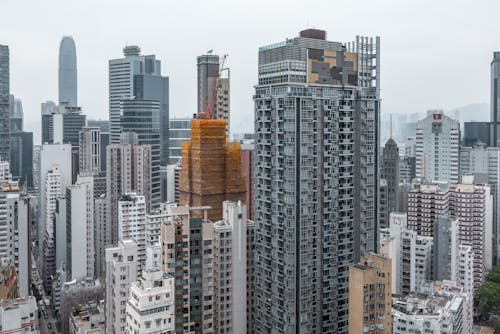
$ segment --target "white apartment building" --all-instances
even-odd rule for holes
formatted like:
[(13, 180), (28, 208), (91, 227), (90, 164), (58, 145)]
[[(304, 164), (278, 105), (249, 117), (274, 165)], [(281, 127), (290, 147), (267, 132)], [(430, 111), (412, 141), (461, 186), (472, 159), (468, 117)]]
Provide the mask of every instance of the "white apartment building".
[(174, 333), (175, 320), (174, 295), (175, 297), (174, 284), (174, 277), (158, 269), (152, 271), (144, 270), (141, 277), (137, 282), (133, 282), (130, 288), (130, 296), (127, 301), (126, 310), (126, 333), (135, 334), (148, 334), (159, 333), (170, 334)]
[(214, 266), (215, 294), (214, 299), (216, 303), (214, 325), (216, 333), (245, 333), (247, 330), (247, 229), (246, 206), (240, 202), (236, 203), (235, 202), (225, 201), (223, 204), (223, 220), (214, 223)]
[(118, 202), (118, 224), (119, 222), (118, 235), (120, 240), (132, 239), (137, 243), (138, 251), (138, 276), (144, 268), (146, 260), (146, 205), (144, 196), (140, 196), (135, 193), (126, 193)]
[(66, 199), (67, 235), (70, 237), (67, 246), (67, 262), (66, 266), (69, 280), (76, 280), (94, 277), (94, 272), (95, 266), (94, 262), (95, 258), (94, 233), (94, 195), (93, 180), (92, 176), (78, 176), (77, 182), (67, 188), (66, 195)]
[(133, 240), (120, 240), (117, 247), (106, 249), (106, 333), (125, 333), (126, 327), (126, 306), (129, 295), (129, 291), (131, 284), (137, 280), (137, 261), (138, 255), (137, 243)]
[(433, 110), (428, 112), (428, 116), (417, 123), (416, 130), (416, 177), (422, 179), (429, 181), (441, 181), (455, 183), (459, 183), (459, 155), (460, 133), (460, 123), (443, 114), (443, 110)]
[(0, 333), (31, 333), (36, 334), (40, 333), (38, 326), (38, 320), (37, 303), (35, 297), (30, 296), (30, 297), (8, 300), (0, 300)]

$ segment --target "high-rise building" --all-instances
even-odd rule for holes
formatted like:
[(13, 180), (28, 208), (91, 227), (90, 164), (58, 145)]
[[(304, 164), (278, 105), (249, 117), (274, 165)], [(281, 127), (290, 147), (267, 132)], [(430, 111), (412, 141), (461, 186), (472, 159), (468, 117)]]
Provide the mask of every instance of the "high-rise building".
[(169, 120), (169, 164), (174, 164), (178, 163), (181, 159), (181, 146), (182, 142), (186, 142), (190, 141), (191, 133), (191, 119), (187, 118), (174, 118)]
[(14, 132), (19, 132), (23, 131), (23, 111), (22, 102), (19, 98), (15, 98), (14, 95), (10, 95), (9, 104), (10, 131), (11, 135)]
[(79, 172), (85, 174), (94, 175), (98, 174), (101, 170), (101, 155), (100, 132), (99, 128), (95, 127), (85, 127), (80, 131), (79, 136)]
[(122, 196), (118, 202), (118, 236), (119, 240), (125, 240), (130, 239), (136, 241), (138, 252), (138, 257), (137, 261), (138, 271), (140, 272), (145, 268), (146, 256), (146, 205), (144, 196), (139, 196), (135, 193), (127, 193)]
[(247, 209), (247, 215), (248, 219), (253, 220), (254, 216), (254, 174), (255, 152), (255, 148), (253, 143), (241, 143), (241, 165), (243, 177), (245, 178), (245, 183), (246, 195), (245, 202)]
[(88, 119), (87, 122), (87, 127), (95, 128), (99, 128), (100, 132), (109, 133), (110, 129), (110, 124), (109, 120), (93, 119)]
[(352, 264), (349, 269), (349, 333), (383, 333), (388, 334), (392, 333), (392, 323), (391, 312), (392, 308), (391, 268), (391, 259), (372, 253), (367, 253), (364, 257), (363, 262), (356, 264)]
[(490, 135), (490, 140), (489, 144), (494, 147), (500, 147), (500, 107), (499, 103), (500, 95), (500, 52), (494, 52), (492, 61), (490, 67), (490, 71), (491, 75), (490, 80), (491, 94), (490, 111), (490, 120), (492, 128)]
[(10, 155), (10, 127), (9, 104), (10, 91), (9, 62), (9, 48), (5, 45), (0, 45), (0, 160), (9, 161)]
[(432, 280), (435, 281), (449, 280), (458, 281), (459, 242), (459, 224), (458, 219), (453, 219), (447, 216), (438, 216), (435, 224), (434, 224), (432, 256)]
[(348, 333), (348, 265), (359, 261), (362, 252), (377, 251), (378, 154), (379, 92), (380, 67), (379, 38), (357, 37), (355, 41), (347, 44), (327, 41), (325, 31), (310, 29), (301, 32), (300, 36), (260, 48), (258, 84), (255, 89), (255, 188), (256, 274), (255, 295), (256, 333)]
[(154, 55), (141, 56), (139, 46), (126, 46), (123, 50), (125, 58), (109, 60), (109, 110), (110, 132), (110, 144), (120, 144), (122, 128), (121, 126), (120, 105), (123, 100), (127, 100), (133, 97), (139, 100), (153, 100), (159, 102), (160, 112), (159, 118), (155, 119), (158, 123), (153, 127), (160, 130), (160, 160), (163, 165), (168, 164), (168, 158), (169, 132), (168, 128), (169, 112), (169, 78), (161, 75), (161, 61), (156, 59)]
[(126, 327), (126, 305), (130, 295), (129, 291), (132, 283), (137, 280), (137, 244), (132, 240), (120, 240), (117, 247), (106, 249), (106, 313), (106, 333), (125, 333)]
[(379, 210), (378, 213), (378, 222), (379, 228), (387, 228), (389, 225), (389, 217), (390, 213), (388, 201), (389, 196), (388, 191), (388, 184), (387, 180), (382, 178), (379, 181), (378, 205)]
[(106, 214), (107, 218), (106, 223), (108, 226), (104, 227), (105, 235), (104, 246), (116, 245), (119, 239), (118, 226), (118, 202), (122, 195), (132, 192), (145, 197), (146, 208), (146, 212), (150, 212), (151, 194), (151, 150), (150, 146), (144, 145), (136, 145), (137, 141), (132, 138), (128, 138), (132, 141), (117, 145), (113, 144), (107, 147), (106, 189), (107, 210)]
[(463, 145), (466, 146), (472, 147), (476, 145), (481, 143), (489, 147), (491, 137), (490, 133), (491, 127), (491, 122), (464, 122), (464, 126)]
[[(399, 170), (399, 161), (400, 163), (399, 149), (396, 143), (391, 137), (386, 143), (382, 150), (381, 165), (380, 178), (387, 180), (388, 191), (388, 195), (387, 202), (389, 212), (395, 212), (398, 205), (398, 191), (400, 181)], [(384, 225), (379, 227), (385, 227)]]
[(430, 110), (427, 117), (417, 123), (416, 144), (416, 177), (422, 179), (429, 181), (440, 181), (454, 183), (459, 183), (459, 156), (460, 134), (460, 123), (443, 114), (443, 110)]
[(416, 176), (416, 158), (414, 157), (409, 156), (405, 155), (404, 157), (400, 158), (399, 165), (399, 181), (405, 183), (411, 183)]
[(18, 181), (20, 185), (25, 186), (29, 189), (32, 190), (34, 186), (33, 181), (33, 133), (21, 131), (19, 132), (12, 132), (10, 135), (10, 164), (13, 177)]
[(108, 221), (108, 206), (107, 208), (108, 202), (104, 194), (98, 198), (94, 198), (94, 220), (95, 230), (94, 234), (95, 254), (95, 276), (100, 279), (103, 279), (105, 276), (105, 250), (110, 243), (108, 238), (112, 234), (106, 230), (111, 227)]
[(66, 267), (67, 276), (68, 280), (77, 280), (94, 277), (94, 271), (95, 267), (94, 262), (95, 258), (94, 231), (94, 199), (93, 180), (92, 176), (79, 176), (77, 182), (66, 189), (66, 234), (67, 250), (66, 254), (67, 258)]
[(182, 162), (179, 180), (180, 205), (186, 205), (191, 207), (202, 206), (208, 206), (212, 208), (208, 213), (208, 220), (215, 221), (222, 219), (222, 204), (224, 200), (238, 201), (245, 201), (245, 186), (241, 168), (241, 150), (239, 142), (227, 142), (225, 130), (226, 122), (222, 120), (204, 119), (194, 119), (191, 123), (191, 141), (182, 144)]
[(137, 144), (142, 145), (149, 145), (151, 148), (151, 197), (147, 207), (155, 208), (159, 208), (161, 193), (160, 170), (161, 137), (160, 139), (160, 122), (161, 106), (159, 101), (151, 100), (144, 100), (130, 99), (121, 101), (121, 125), (122, 133), (129, 132), (134, 132), (137, 136)]
[(56, 106), (49, 102), (42, 103), (42, 143), (70, 144), (77, 147), (79, 143), (79, 133), (86, 125), (86, 115), (82, 113), (81, 107), (68, 105), (66, 102)]
[(60, 42), (59, 53), (59, 103), (64, 102), (71, 106), (78, 106), (77, 95), (77, 61), (75, 44), (73, 38), (70, 36), (64, 36)]
[(127, 301), (126, 310), (126, 333), (174, 333), (175, 314), (176, 310), (174, 307), (174, 278), (160, 270), (153, 270), (143, 271), (142, 275), (137, 282), (133, 282), (130, 288), (130, 296)]

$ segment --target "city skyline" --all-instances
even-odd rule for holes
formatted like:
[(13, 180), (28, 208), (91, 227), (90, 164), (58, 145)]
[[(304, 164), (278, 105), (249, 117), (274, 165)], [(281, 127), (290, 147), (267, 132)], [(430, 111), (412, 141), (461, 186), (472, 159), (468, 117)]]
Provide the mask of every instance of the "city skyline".
[[(296, 1), (286, 1), (287, 17), (278, 16), (285, 2), (279, 1), (267, 6), (265, 11), (260, 10), (262, 3), (225, 4), (218, 1), (213, 7), (202, 3), (193, 12), (191, 3), (161, 5), (148, 2), (143, 6), (130, 11), (130, 6), (114, 7), (112, 13), (106, 5), (98, 11), (87, 3), (58, 6), (58, 1), (53, 1), (49, 13), (43, 16), (21, 12), (21, 8), (13, 3), (2, 4), (2, 8), (11, 13), (0, 25), (3, 34), (1, 43), (9, 45), (11, 56), (11, 92), (22, 100), (26, 115), (26, 131), (35, 131), (35, 143), (39, 142), (39, 121), (40, 103), (49, 99), (57, 102), (58, 45), (63, 36), (72, 35), (77, 45), (79, 102), (89, 119), (107, 119), (108, 112), (107, 83), (107, 61), (121, 56), (121, 50), (126, 45), (140, 44), (144, 54), (154, 54), (165, 63), (162, 74), (171, 77), (171, 115), (178, 117), (190, 116), (197, 111), (196, 86), (196, 57), (212, 49), (220, 55), (229, 54), (227, 63), (232, 69), (231, 91), (232, 133), (253, 131), (253, 113), (252, 90), (257, 81), (254, 69), (257, 65), (256, 47), (295, 36), (289, 33), (316, 26), (329, 32), (328, 38), (332, 40), (349, 40), (353, 34), (381, 36), (383, 42), (382, 113), (419, 112), (436, 107), (448, 109), (471, 103), (489, 103), (489, 67), (494, 49), (500, 49), (500, 42), (495, 42), (494, 34), (499, 25), (493, 17), (500, 4), (490, 1), (482, 1), (483, 6), (468, 8), (457, 6), (455, 2), (447, 1), (436, 4), (429, 2), (399, 6), (389, 6), (393, 1), (386, 0), (376, 4), (366, 4), (361, 12), (357, 7), (344, 5), (340, 8), (343, 13), (333, 21), (328, 11), (310, 11), (313, 7), (324, 6), (324, 2), (303, 3)], [(224, 16), (224, 20), (215, 20), (207, 27), (202, 17), (209, 14)], [(37, 26), (36, 31), (14, 19), (20, 15)], [(135, 17), (148, 17), (144, 25), (127, 25)], [(481, 25), (470, 24), (464, 31), (462, 22), (481, 19)], [(46, 13), (47, 5), (34, 2), (32, 13), (36, 13), (39, 5)], [(462, 64), (467, 64), (467, 80), (463, 80)], [(381, 16), (391, 17), (388, 23), (379, 21)], [(452, 19), (446, 15), (451, 7), (455, 13)], [(38, 50), (34, 62), (30, 50)], [(449, 50), (462, 50), (451, 57)], [(153, 5), (158, 6), (154, 11), (147, 11)], [(402, 78), (401, 73), (407, 73), (408, 78)], [(351, 24), (356, 16), (356, 26)], [(194, 42), (182, 43), (183, 39)], [(189, 20), (179, 19), (190, 16)]]

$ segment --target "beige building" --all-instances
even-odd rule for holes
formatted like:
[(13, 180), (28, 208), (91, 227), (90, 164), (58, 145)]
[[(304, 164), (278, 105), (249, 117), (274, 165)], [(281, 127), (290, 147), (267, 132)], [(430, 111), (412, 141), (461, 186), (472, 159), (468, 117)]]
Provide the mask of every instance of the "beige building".
[(391, 260), (373, 253), (367, 253), (364, 257), (364, 261), (359, 264), (351, 264), (349, 270), (349, 333), (367, 333), (388, 334), (392, 333), (392, 326), (391, 309), (392, 305), (391, 270)]

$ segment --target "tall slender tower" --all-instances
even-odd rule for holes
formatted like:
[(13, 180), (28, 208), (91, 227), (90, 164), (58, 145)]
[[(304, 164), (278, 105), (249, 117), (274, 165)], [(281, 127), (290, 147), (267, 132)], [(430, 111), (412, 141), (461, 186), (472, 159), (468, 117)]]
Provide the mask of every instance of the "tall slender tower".
[(77, 106), (77, 63), (75, 43), (71, 36), (64, 36), (60, 42), (59, 55), (59, 103), (65, 102), (70, 106)]
[(10, 155), (10, 126), (9, 103), (9, 89), (10, 91), (9, 82), (9, 50), (8, 46), (0, 45), (0, 160), (9, 161)]
[(496, 147), (500, 147), (500, 104), (499, 106), (500, 98), (500, 52), (493, 52), (493, 58), (490, 66), (491, 76), (490, 78), (491, 84), (490, 123), (491, 121), (492, 128), (490, 131), (490, 146)]
[(356, 37), (354, 42), (346, 44), (326, 40), (326, 31), (311, 29), (301, 32), (299, 37), (259, 48), (258, 84), (255, 89), (255, 238), (256, 242), (255, 265), (255, 333), (348, 333), (348, 290), (349, 264), (359, 262), (361, 253), (377, 250), (378, 143), (379, 103), (379, 38)]

